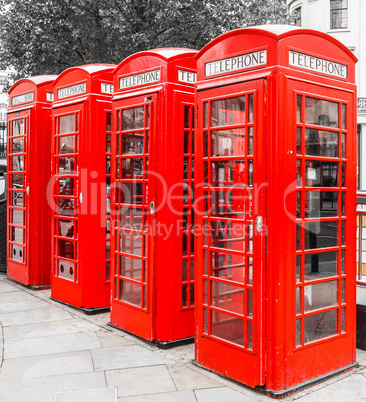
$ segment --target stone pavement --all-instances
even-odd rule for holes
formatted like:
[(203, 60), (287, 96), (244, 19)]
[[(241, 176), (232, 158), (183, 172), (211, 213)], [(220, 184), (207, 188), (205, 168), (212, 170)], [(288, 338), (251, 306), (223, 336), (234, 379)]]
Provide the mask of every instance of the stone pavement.
[[(192, 364), (194, 357), (194, 348), (192, 344), (164, 350), (109, 326), (109, 312), (92, 316), (50, 300), (50, 290), (34, 291), (8, 280), (4, 274), (0, 275), (0, 402), (142, 402), (146, 401), (159, 402), (173, 401), (178, 402), (238, 402), (270, 401), (274, 400), (258, 392), (209, 372)], [(366, 352), (357, 350), (360, 367), (286, 398), (282, 401), (316, 402), (366, 401)]]

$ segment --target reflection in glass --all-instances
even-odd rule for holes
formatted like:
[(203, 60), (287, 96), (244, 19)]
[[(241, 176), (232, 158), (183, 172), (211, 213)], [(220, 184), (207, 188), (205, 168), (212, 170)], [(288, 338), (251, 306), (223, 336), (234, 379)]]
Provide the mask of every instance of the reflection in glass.
[(301, 127), (297, 127), (297, 154), (302, 154), (302, 129)]
[(58, 214), (65, 216), (73, 216), (74, 214), (74, 200), (72, 199), (67, 199), (61, 198), (59, 199), (58, 200)]
[(58, 255), (65, 258), (71, 259), (75, 259), (76, 257), (76, 243), (75, 243), (71, 241), (62, 239), (58, 239)]
[(74, 178), (59, 178), (58, 181), (59, 184), (58, 191), (59, 189), (58, 194), (61, 195), (74, 195)]
[(253, 94), (249, 94), (248, 97), (248, 123), (253, 123), (254, 111), (254, 96)]
[(23, 135), (25, 134), (24, 129), (24, 119), (13, 120), (13, 130), (12, 135), (15, 136)]
[(144, 106), (139, 106), (141, 107), (130, 108), (132, 109), (126, 109), (122, 111), (122, 130), (130, 130), (143, 128), (145, 123), (144, 120), (145, 115), (144, 110)]
[(332, 310), (330, 311), (322, 312), (317, 314), (311, 315), (304, 318), (304, 342), (306, 343), (327, 337), (333, 335), (337, 334), (337, 310)]
[(12, 191), (12, 205), (15, 206), (19, 207), (23, 207), (24, 205), (23, 196), (24, 198), (23, 192), (18, 192), (14, 191), (13, 193)]
[(72, 133), (76, 132), (75, 131), (75, 115), (73, 114), (70, 115), (60, 116), (59, 121), (59, 134)]
[(313, 156), (334, 157), (338, 157), (338, 133), (321, 130), (317, 130), (305, 128), (305, 154)]
[(212, 179), (211, 184), (216, 187), (222, 187), (230, 185), (233, 186), (241, 186), (245, 185), (247, 181), (245, 175), (245, 160), (232, 160), (230, 161), (215, 161), (211, 163), (211, 175)]
[(230, 98), (213, 101), (211, 103), (211, 127), (230, 125), (236, 124), (240, 124), (245, 122), (245, 96), (239, 96), (241, 97)]
[(59, 227), (59, 236), (63, 237), (74, 238), (74, 232), (75, 234), (74, 227), (74, 222), (73, 220), (69, 220), (61, 219), (58, 221)]
[(302, 97), (301, 95), (297, 95), (297, 123), (301, 123), (302, 121)]
[(144, 150), (144, 132), (139, 132), (141, 133), (137, 133), (129, 135), (122, 135), (122, 155), (131, 154), (143, 154)]
[(131, 282), (120, 280), (120, 287), (119, 292), (120, 296), (120, 300), (125, 302), (136, 306), (141, 307), (142, 285)]
[(338, 305), (338, 280), (333, 280), (335, 281), (330, 281), (308, 285), (304, 287), (304, 302), (305, 312), (307, 312), (315, 310)]
[(305, 222), (305, 249), (325, 248), (330, 247), (334, 247), (338, 245), (338, 221), (325, 221), (321, 222)]
[(338, 272), (337, 267), (338, 251), (331, 251), (329, 252), (323, 252), (319, 253), (305, 254), (305, 281), (314, 280), (320, 278), (336, 276)]
[(249, 127), (248, 130), (248, 155), (253, 155), (253, 127)]
[(334, 162), (314, 161), (306, 160), (305, 163), (306, 167), (305, 180), (305, 185), (308, 187), (337, 187), (338, 163)]
[(244, 323), (243, 319), (233, 317), (233, 316), (220, 312), (211, 312), (211, 334), (214, 336), (229, 342), (236, 344), (240, 346), (244, 346)]
[(111, 131), (111, 127), (112, 115), (110, 112), (107, 112), (106, 115), (106, 131)]
[(24, 152), (24, 138), (22, 137), (20, 138), (14, 138), (11, 140), (12, 144), (12, 152), (15, 153), (20, 153)]
[(74, 157), (59, 157), (58, 160), (58, 165), (59, 173), (74, 173)]
[(305, 198), (307, 201), (307, 207), (305, 211), (305, 216), (308, 218), (338, 216), (338, 192), (324, 191), (306, 191), (305, 194)]
[(346, 129), (346, 104), (342, 104), (342, 129)]
[(12, 188), (17, 189), (23, 188), (24, 181), (23, 174), (13, 174), (11, 175), (12, 179)]
[(23, 159), (23, 155), (19, 155), (15, 156), (12, 156), (12, 170), (15, 171), (23, 171), (24, 169)]
[(245, 136), (242, 129), (230, 129), (232, 130), (211, 131), (211, 156), (217, 157), (224, 156), (245, 156)]
[(24, 231), (23, 228), (12, 227), (11, 234), (11, 241), (18, 243), (23, 244), (23, 239), (24, 239), (23, 235)]
[(212, 281), (211, 292), (211, 300), (210, 305), (214, 307), (218, 307), (223, 310), (224, 310), (238, 314), (242, 316), (244, 315), (244, 289), (238, 286), (225, 284), (220, 282)]
[(59, 154), (68, 154), (75, 153), (75, 136), (61, 136), (63, 137), (58, 137), (59, 147)]
[(309, 97), (305, 97), (305, 123), (308, 124), (319, 125), (329, 127), (339, 127), (338, 120), (338, 103), (334, 102), (327, 101), (315, 98)]

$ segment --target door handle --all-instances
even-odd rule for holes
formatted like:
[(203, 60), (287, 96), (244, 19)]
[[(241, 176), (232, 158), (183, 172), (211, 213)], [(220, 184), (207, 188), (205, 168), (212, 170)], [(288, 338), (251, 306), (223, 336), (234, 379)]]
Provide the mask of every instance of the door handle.
[(79, 197), (80, 203), (81, 204), (82, 204), (83, 198), (83, 193), (80, 193)]
[(27, 196), (28, 196), (30, 191), (30, 187), (28, 186), (27, 185), (26, 192)]
[(154, 201), (151, 201), (150, 206), (150, 214), (153, 215), (155, 210), (155, 206)]

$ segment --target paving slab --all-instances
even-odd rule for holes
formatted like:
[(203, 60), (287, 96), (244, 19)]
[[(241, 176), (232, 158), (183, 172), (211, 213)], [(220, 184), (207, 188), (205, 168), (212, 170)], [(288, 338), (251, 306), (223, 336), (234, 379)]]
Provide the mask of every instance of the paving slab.
[(10, 292), (19, 291), (19, 289), (18, 288), (14, 286), (9, 283), (5, 282), (1, 280), (0, 281), (0, 293), (6, 292)]
[(73, 319), (70, 315), (70, 318), (66, 320), (52, 321), (43, 322), (34, 324), (30, 324), (6, 327), (4, 329), (4, 337), (6, 341), (10, 341), (34, 338), (44, 337), (68, 334), (90, 331), (99, 331), (100, 327), (82, 319)]
[(133, 345), (131, 346), (125, 346), (92, 350), (92, 354), (94, 365), (96, 370), (107, 370), (129, 368), (147, 366), (153, 366), (163, 364), (172, 364), (173, 361), (165, 358), (157, 352), (150, 351), (139, 345)]
[(243, 394), (228, 387), (222, 387), (218, 388), (200, 389), (194, 391), (198, 402), (221, 402), (225, 401), (236, 402), (254, 402), (258, 400)]
[(96, 332), (84, 332), (72, 334), (54, 336), (52, 337), (44, 337), (6, 342), (5, 346), (4, 357), (5, 359), (32, 356), (37, 356), (49, 354), (62, 353), (76, 351), (96, 349), (101, 347), (100, 343), (95, 333)]
[(105, 388), (105, 380), (103, 372), (94, 373), (87, 373), (66, 375), (27, 379), (14, 381), (8, 381), (0, 382), (0, 402), (53, 402), (56, 393), (74, 390), (96, 389)]
[(327, 401), (338, 402), (350, 401), (355, 402), (366, 402), (366, 377), (359, 373), (358, 374), (354, 374), (328, 385), (325, 381), (322, 388), (318, 388), (315, 392), (311, 392), (297, 400), (301, 402)]
[(106, 371), (106, 379), (108, 387), (117, 387), (118, 391), (117, 392), (118, 397), (169, 392), (176, 391), (176, 388), (167, 368), (164, 364), (158, 366), (154, 366), (131, 368), (120, 370)]
[(4, 327), (9, 326), (14, 326), (33, 323), (38, 323), (43, 322), (54, 321), (66, 319), (73, 319), (72, 315), (67, 311), (57, 308), (48, 307), (50, 306), (43, 302), (46, 308), (29, 311), (23, 311), (8, 313), (2, 313), (0, 317), (0, 321)]
[(116, 389), (106, 388), (108, 389), (101, 389), (78, 391), (74, 391), (59, 393), (55, 396), (54, 402), (117, 402), (117, 395)]
[(19, 290), (16, 291), (0, 293), (0, 314), (7, 313), (23, 311), (27, 311), (37, 309), (48, 308), (47, 304), (33, 296), (26, 293), (26, 292)]
[(58, 375), (93, 372), (94, 368), (90, 352), (88, 351), (84, 351), (80, 352), (76, 352), (59, 354), (46, 355), (31, 357), (26, 357), (4, 360), (0, 374), (0, 382), (5, 381), (17, 380)]
[(100, 330), (96, 332), (96, 334), (101, 343), (103, 348), (108, 348), (113, 347), (124, 346), (135, 345), (135, 343), (125, 335), (119, 334), (105, 330)]
[[(193, 392), (194, 391), (176, 391), (178, 392), (161, 393), (127, 397), (118, 398), (118, 402), (197, 402), (197, 400)], [(232, 402), (230, 401), (220, 401), (223, 402)]]
[(197, 389), (204, 388), (219, 387), (222, 385), (217, 382), (211, 379), (207, 376), (196, 371), (192, 370), (190, 366), (170, 365), (168, 369), (178, 391), (187, 390)]

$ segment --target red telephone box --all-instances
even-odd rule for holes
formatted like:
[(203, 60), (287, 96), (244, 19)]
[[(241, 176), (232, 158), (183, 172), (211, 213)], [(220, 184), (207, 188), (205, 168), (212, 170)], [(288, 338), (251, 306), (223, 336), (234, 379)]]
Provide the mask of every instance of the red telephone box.
[(51, 298), (82, 309), (86, 312), (96, 312), (102, 309), (108, 309), (110, 304), (110, 166), (111, 120), (112, 72), (116, 66), (108, 64), (93, 64), (68, 69), (62, 73), (54, 83), (52, 161), (53, 182), (52, 187), (53, 198), (52, 243), (52, 275)]
[(8, 132), (8, 206), (7, 217), (8, 221), (7, 250), (8, 263), (7, 268), (8, 277), (23, 284), (36, 288), (42, 288), (50, 286), (51, 255), (49, 247), (51, 216), (48, 204), (46, 189), (51, 176), (50, 169), (51, 123), (52, 83), (58, 76), (44, 75), (19, 80), (9, 89)]
[(112, 210), (114, 214), (112, 228), (112, 263), (113, 267), (111, 324), (148, 340), (154, 340), (163, 348), (194, 337), (194, 266), (193, 207), (194, 103), (194, 84), (196, 80), (194, 50), (177, 48), (151, 50), (135, 54), (122, 61), (115, 71), (114, 76), (112, 166), (112, 181), (114, 185), (112, 192)]
[(260, 386), (274, 396), (284, 395), (314, 379), (352, 367), (355, 362), (355, 265), (356, 158), (355, 123), (356, 88), (354, 84), (356, 58), (344, 45), (328, 35), (315, 31), (286, 26), (265, 26), (237, 30), (224, 34), (204, 47), (197, 56), (197, 91), (198, 129), (196, 145), (196, 188), (198, 231), (196, 250), (196, 324), (198, 329), (195, 359), (199, 364), (253, 387)]

